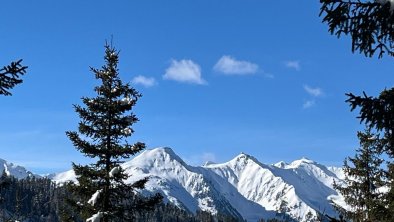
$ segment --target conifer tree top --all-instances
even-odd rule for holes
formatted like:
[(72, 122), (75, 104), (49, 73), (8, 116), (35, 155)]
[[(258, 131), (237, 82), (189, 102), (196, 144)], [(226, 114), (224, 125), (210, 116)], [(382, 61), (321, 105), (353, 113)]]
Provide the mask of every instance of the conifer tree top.
[(129, 177), (120, 166), (124, 159), (136, 154), (145, 148), (145, 144), (140, 142), (129, 144), (128, 138), (134, 133), (132, 127), (138, 120), (132, 110), (141, 95), (128, 84), (123, 83), (118, 74), (119, 51), (106, 43), (105, 48), (104, 64), (100, 69), (90, 68), (100, 83), (94, 89), (96, 97), (82, 97), (83, 105), (73, 105), (81, 120), (79, 123), (78, 132), (73, 131), (65, 132), (75, 147), (84, 155), (91, 158), (95, 158), (96, 162), (89, 165), (82, 165), (72, 164), (79, 184), (70, 185), (78, 200), (74, 201), (74, 207), (89, 221), (99, 220), (104, 222), (113, 221), (132, 220), (132, 212), (137, 208), (150, 207), (161, 200), (161, 196), (157, 196), (140, 200), (135, 194), (135, 190), (144, 188), (147, 178), (143, 178), (132, 184), (125, 184), (125, 180)]

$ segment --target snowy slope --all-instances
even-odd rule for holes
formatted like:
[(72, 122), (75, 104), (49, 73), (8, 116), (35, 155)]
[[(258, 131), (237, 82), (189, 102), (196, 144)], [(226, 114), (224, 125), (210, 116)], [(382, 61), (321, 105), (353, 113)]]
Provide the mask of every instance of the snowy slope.
[(59, 184), (61, 184), (70, 181), (76, 181), (76, 177), (74, 172), (73, 170), (69, 170), (64, 172), (59, 173), (49, 174), (47, 177), (53, 181), (54, 181)]
[(237, 217), (242, 217), (223, 196), (220, 191), (213, 185), (211, 180), (201, 172), (201, 168), (189, 166), (169, 148), (160, 148), (152, 150), (147, 150), (132, 160), (122, 165), (128, 174), (133, 175), (129, 180), (130, 183), (134, 180), (148, 176), (151, 178), (147, 185), (147, 190), (154, 192), (159, 192), (163, 194), (166, 200), (174, 203), (178, 206), (183, 208), (191, 212), (194, 212), (199, 209), (215, 213), (219, 211)]
[(23, 167), (21, 166), (15, 165), (12, 163), (7, 162), (6, 160), (0, 159), (0, 172), (1, 174), (4, 170), (8, 176), (12, 176), (18, 179), (23, 179), (30, 176), (30, 177), (33, 176), (40, 177), (37, 175), (35, 175), (31, 172), (27, 170)]
[[(331, 215), (336, 215), (327, 198), (334, 199), (338, 195), (332, 188), (332, 181), (341, 182), (341, 168), (328, 168), (311, 160), (304, 158), (294, 161), (289, 164), (282, 162), (271, 165), (263, 164), (253, 157), (243, 153), (228, 162), (219, 164), (213, 163), (208, 163), (201, 167), (194, 167), (187, 164), (169, 148), (157, 148), (152, 150), (147, 150), (142, 153), (122, 166), (130, 176), (127, 182), (132, 182), (149, 175), (150, 179), (144, 192), (160, 192), (165, 197), (165, 201), (169, 201), (180, 207), (189, 211), (194, 212), (199, 209), (215, 213), (219, 212), (245, 218), (249, 221), (256, 221), (260, 218), (273, 218), (278, 211), (285, 211), (289, 216), (297, 221), (306, 221), (307, 215), (316, 216), (319, 211)], [(76, 179), (72, 170), (56, 175), (51, 179), (57, 182), (62, 182)]]
[(213, 164), (206, 166), (214, 172), (224, 178), (238, 190), (247, 199), (259, 204), (268, 210), (279, 211), (281, 208), (281, 204), (287, 203), (287, 213), (293, 218), (299, 221), (305, 221), (308, 213), (317, 216), (318, 211), (324, 211), (329, 214), (333, 215), (335, 213), (327, 200), (328, 196), (336, 194), (331, 185), (333, 180), (338, 180), (335, 174), (330, 171), (325, 167), (312, 161), (304, 159), (295, 161), (289, 165), (283, 162), (272, 165), (265, 165), (261, 163), (253, 157), (245, 154), (241, 154), (227, 163), (219, 164)]
[(335, 174), (336, 174), (337, 177), (342, 180), (345, 179), (345, 174), (342, 168), (340, 167), (327, 167), (329, 170)]

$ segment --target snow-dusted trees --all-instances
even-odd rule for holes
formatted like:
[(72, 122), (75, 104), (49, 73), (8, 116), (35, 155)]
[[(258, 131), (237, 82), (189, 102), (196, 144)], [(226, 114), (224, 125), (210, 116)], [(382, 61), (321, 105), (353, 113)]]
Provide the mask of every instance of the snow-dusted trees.
[(95, 159), (95, 163), (88, 165), (78, 165), (73, 162), (73, 168), (77, 176), (78, 183), (70, 186), (78, 198), (74, 203), (74, 207), (80, 211), (83, 218), (90, 222), (127, 221), (132, 221), (133, 211), (151, 207), (162, 199), (160, 195), (149, 198), (138, 198), (135, 194), (135, 189), (142, 189), (147, 181), (147, 177), (130, 184), (125, 184), (124, 180), (129, 177), (120, 166), (122, 159), (132, 156), (144, 149), (146, 144), (139, 142), (130, 145), (127, 139), (133, 134), (132, 125), (138, 121), (137, 117), (131, 112), (133, 107), (141, 95), (128, 84), (123, 84), (118, 75), (118, 63), (119, 53), (111, 45), (105, 44), (105, 65), (100, 69), (90, 68), (101, 84), (94, 89), (97, 95), (91, 98), (83, 97), (82, 101), (85, 106), (74, 105), (75, 110), (79, 115), (81, 120), (78, 128), (79, 132), (65, 132), (77, 149), (86, 156)]
[(9, 90), (11, 89), (18, 84), (22, 83), (24, 81), (23, 80), (19, 78), (26, 73), (27, 66), (25, 66), (21, 65), (22, 60), (20, 60), (16, 62), (12, 62), (10, 65), (4, 66), (4, 67), (0, 69), (0, 95), (3, 95), (8, 96), (12, 95)]

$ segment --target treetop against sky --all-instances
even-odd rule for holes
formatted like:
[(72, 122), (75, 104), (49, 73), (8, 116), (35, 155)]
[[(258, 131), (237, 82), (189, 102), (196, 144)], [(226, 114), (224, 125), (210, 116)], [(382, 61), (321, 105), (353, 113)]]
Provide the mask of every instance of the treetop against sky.
[(24, 83), (13, 89), (13, 96), (0, 98), (0, 158), (21, 164), (38, 173), (55, 172), (71, 168), (71, 161), (80, 162), (87, 161), (72, 146), (65, 135), (65, 131), (74, 129), (79, 120), (71, 104), (79, 104), (81, 96), (90, 96), (97, 83), (88, 67), (99, 67), (103, 64), (102, 45), (113, 36), (113, 43), (120, 51), (119, 67), (122, 81), (131, 83), (143, 95), (134, 111), (140, 120), (134, 127), (135, 132), (133, 140), (145, 142), (148, 148), (160, 146), (170, 146), (190, 164), (201, 164), (208, 160), (219, 162), (227, 161), (241, 152), (246, 152), (258, 158), (262, 162), (291, 161), (305, 156), (321, 163), (331, 165), (341, 165), (344, 158), (352, 154), (358, 145), (356, 131), (363, 128), (356, 118), (357, 112), (351, 113), (344, 94), (350, 92), (361, 94), (364, 90), (370, 95), (377, 95), (382, 89), (392, 87), (393, 58), (366, 58), (362, 55), (351, 53), (351, 45), (348, 37), (338, 39), (328, 33), (327, 25), (321, 23), (319, 1), (208, 1), (116, 1), (69, 1), (65, 2), (39, 1), (29, 2), (16, 0), (2, 2), (4, 10), (1, 23), (0, 64), (6, 64), (22, 57), (24, 65), (29, 66), (28, 75), (23, 77)]

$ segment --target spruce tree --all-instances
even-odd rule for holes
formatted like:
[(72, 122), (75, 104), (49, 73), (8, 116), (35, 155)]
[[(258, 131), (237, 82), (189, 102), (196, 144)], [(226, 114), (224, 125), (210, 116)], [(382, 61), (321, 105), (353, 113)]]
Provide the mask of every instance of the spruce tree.
[[(351, 35), (352, 51), (361, 53), (368, 57), (371, 57), (377, 54), (380, 59), (383, 55), (394, 56), (394, 3), (390, 0), (320, 0), (321, 6), (321, 11), (320, 16), (323, 16), (323, 22), (328, 24), (329, 32), (339, 37), (343, 35)], [(386, 186), (388, 189), (381, 201), (390, 213), (387, 215), (394, 215), (394, 88), (383, 90), (378, 97), (369, 96), (364, 92), (362, 96), (358, 96), (351, 93), (345, 94), (349, 97), (347, 101), (351, 107), (351, 111), (358, 109), (360, 114), (358, 117), (369, 129), (373, 129), (382, 135), (381, 141), (382, 145), (382, 155), (387, 155), (388, 163), (383, 168), (387, 177), (386, 180)], [(382, 218), (388, 216), (381, 214)], [(387, 221), (392, 221), (392, 219), (387, 219)]]
[(26, 73), (27, 66), (25, 66), (21, 65), (22, 60), (18, 60), (17, 62), (13, 62), (9, 65), (5, 66), (4, 67), (0, 69), (0, 95), (3, 95), (8, 96), (12, 95), (10, 91), (8, 91), (18, 84), (22, 83), (24, 81), (23, 80), (19, 78)]
[[(380, 153), (382, 149), (382, 143), (378, 136), (374, 134), (369, 130), (364, 131), (366, 132), (358, 132), (358, 136), (360, 143), (360, 147), (356, 151), (354, 158), (349, 157), (345, 160), (343, 169), (345, 174), (345, 184), (334, 184), (334, 188), (343, 196), (350, 209), (351, 210), (339, 209), (344, 214), (345, 218), (355, 222), (362, 221), (380, 221), (386, 212), (386, 208), (384, 202), (382, 202), (384, 195), (382, 189), (385, 185), (385, 173), (382, 168), (382, 164), (384, 160), (380, 158)], [(335, 207), (340, 208), (340, 206)]]
[[(353, 110), (360, 107), (360, 114), (358, 118), (367, 125), (367, 127), (375, 129), (383, 135), (380, 140), (382, 153), (386, 155), (387, 163), (383, 168), (387, 177), (385, 181), (388, 189), (381, 201), (385, 206), (389, 213), (380, 215), (385, 218), (388, 215), (394, 215), (394, 88), (391, 89), (382, 91), (378, 97), (372, 97), (365, 94), (362, 96), (356, 96), (350, 93), (346, 95), (350, 96), (347, 101), (351, 106), (352, 111)], [(392, 221), (392, 219), (388, 219), (386, 220), (379, 220), (382, 221)]]
[(129, 177), (120, 166), (124, 159), (136, 154), (145, 148), (145, 144), (140, 142), (132, 144), (126, 139), (134, 133), (132, 127), (138, 120), (132, 110), (141, 94), (129, 85), (122, 82), (118, 73), (118, 65), (119, 53), (112, 45), (105, 44), (105, 65), (101, 69), (91, 68), (96, 78), (101, 84), (95, 87), (96, 97), (82, 97), (83, 106), (74, 104), (75, 111), (79, 114), (80, 120), (78, 128), (79, 132), (71, 131), (66, 132), (76, 149), (97, 162), (87, 165), (80, 165), (73, 163), (73, 168), (77, 177), (78, 183), (71, 186), (78, 199), (74, 204), (86, 221), (103, 222), (114, 221), (131, 221), (133, 217), (133, 211), (145, 209), (153, 206), (161, 200), (160, 194), (146, 199), (135, 195), (135, 190), (144, 188), (148, 178), (138, 180), (132, 184), (125, 184), (124, 180)]

